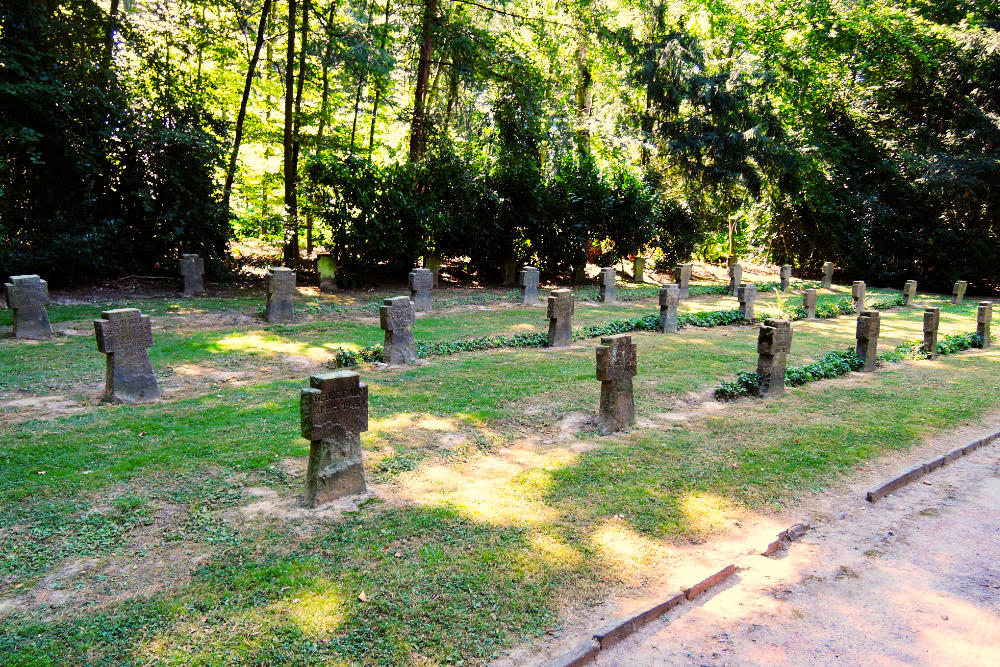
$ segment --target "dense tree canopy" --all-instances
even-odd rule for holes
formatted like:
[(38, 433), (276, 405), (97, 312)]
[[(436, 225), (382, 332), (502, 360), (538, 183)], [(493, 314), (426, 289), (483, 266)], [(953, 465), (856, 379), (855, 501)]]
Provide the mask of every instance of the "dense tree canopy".
[(470, 269), (494, 279), (507, 261), (537, 261), (548, 273), (567, 275), (586, 258), (610, 262), (644, 252), (665, 265), (690, 257), (751, 256), (810, 267), (832, 259), (853, 276), (894, 284), (915, 277), (930, 289), (964, 277), (980, 290), (1000, 285), (1000, 9), (993, 0), (963, 2), (798, 0), (544, 1), (423, 0), (417, 4), (377, 0), (4, 0), (0, 17), (0, 234), (0, 270), (44, 272), (56, 283), (88, 276), (168, 270), (181, 252), (200, 251), (222, 272), (227, 240), (252, 237), (283, 243), (288, 264), (321, 247), (335, 253), (345, 282), (400, 273), (424, 253), (469, 258)]

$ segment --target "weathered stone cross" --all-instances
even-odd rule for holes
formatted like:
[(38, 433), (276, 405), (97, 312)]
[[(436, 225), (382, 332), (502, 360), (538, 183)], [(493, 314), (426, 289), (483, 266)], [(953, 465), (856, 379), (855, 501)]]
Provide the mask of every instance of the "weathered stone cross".
[(940, 319), (940, 308), (935, 306), (926, 306), (923, 317), (923, 339), (922, 348), (932, 359), (938, 357), (938, 338)]
[(599, 289), (599, 301), (603, 303), (616, 303), (616, 273), (614, 267), (605, 267), (600, 270), (598, 277)]
[(739, 303), (739, 308), (742, 318), (747, 321), (753, 321), (755, 314), (754, 310), (757, 293), (756, 283), (742, 283), (737, 290), (737, 295)]
[(864, 281), (854, 281), (852, 285), (852, 297), (855, 307), (856, 312), (860, 314), (864, 311), (865, 307), (866, 285)]
[(11, 276), (11, 283), (5, 283), (5, 297), (8, 307), (13, 310), (13, 334), (16, 339), (41, 339), (49, 337), (52, 331), (45, 307), (50, 301), (46, 282), (36, 274)]
[(783, 394), (785, 389), (785, 373), (792, 337), (792, 329), (789, 321), (782, 319), (766, 319), (760, 328), (758, 339), (758, 358), (757, 371), (761, 378), (757, 392), (759, 396), (779, 396)]
[(673, 333), (677, 331), (678, 327), (678, 313), (677, 313), (680, 297), (680, 288), (678, 284), (667, 284), (662, 286), (659, 295), (659, 301), (660, 311), (657, 326), (657, 330), (662, 333)]
[(967, 290), (968, 281), (960, 280), (954, 284), (952, 295), (953, 293), (952, 304), (958, 305), (963, 303), (966, 290)]
[(431, 310), (431, 291), (433, 288), (433, 273), (428, 269), (417, 268), (410, 271), (408, 277), (408, 283), (410, 294), (410, 298), (414, 305), (414, 310), (422, 312)]
[(817, 289), (811, 288), (804, 290), (803, 296), (803, 306), (807, 314), (807, 319), (816, 319), (816, 312), (818, 297)]
[(993, 305), (991, 301), (982, 301), (978, 303), (977, 316), (977, 334), (982, 337), (982, 346), (986, 348), (991, 346), (991, 331), (992, 309)]
[(674, 270), (674, 276), (680, 289), (679, 298), (684, 299), (690, 298), (689, 285), (692, 274), (693, 265), (688, 263), (676, 266)]
[(307, 506), (314, 507), (348, 495), (363, 493), (366, 489), (361, 447), (360, 433), (368, 430), (368, 386), (359, 382), (359, 374), (350, 370), (310, 376), (310, 388), (301, 390), (300, 405), (302, 435), (311, 442), (307, 478)]
[(294, 318), (294, 313), (292, 297), (296, 290), (296, 272), (286, 267), (272, 267), (266, 276), (266, 289), (267, 293), (265, 311), (265, 319), (269, 322), (280, 322), (289, 321)]
[(792, 265), (781, 265), (779, 274), (780, 282), (780, 290), (786, 293), (789, 289), (792, 272)]
[(728, 271), (730, 279), (730, 283), (729, 288), (732, 296), (737, 296), (737, 292), (742, 280), (742, 267), (739, 263), (730, 264)]
[(556, 289), (551, 292), (547, 301), (547, 315), (549, 319), (548, 340), (548, 347), (560, 347), (569, 345), (573, 342), (572, 327), (572, 317), (574, 313), (574, 296), (571, 289)]
[(99, 351), (107, 355), (104, 400), (110, 402), (133, 403), (156, 400), (160, 394), (147, 349), (153, 345), (150, 316), (142, 315), (138, 309), (116, 309), (102, 312), (102, 319), (94, 320), (96, 340)]
[(903, 293), (904, 295), (904, 305), (911, 305), (916, 296), (917, 288), (917, 280), (907, 280), (904, 285)]
[(829, 289), (832, 287), (832, 282), (834, 270), (834, 265), (830, 262), (824, 262), (822, 269), (823, 274), (822, 281), (822, 288)]
[(204, 261), (198, 254), (183, 254), (180, 261), (180, 273), (183, 279), (183, 294), (186, 296), (204, 294), (205, 291), (203, 282), (204, 266)]
[(539, 272), (538, 268), (531, 266), (525, 266), (519, 271), (520, 303), (524, 305), (533, 305), (539, 302), (538, 292), (539, 276)]
[(392, 365), (399, 365), (412, 364), (416, 359), (416, 346), (412, 328), (415, 321), (414, 305), (408, 296), (385, 298), (380, 309), (380, 317), (381, 327), (385, 332), (383, 351), (383, 359), (385, 363)]
[(614, 433), (635, 423), (635, 412), (632, 377), (637, 373), (636, 345), (631, 342), (631, 336), (626, 333), (601, 338), (601, 344), (596, 351), (596, 377), (602, 382), (599, 417), (599, 429), (602, 434)]
[(877, 366), (877, 347), (880, 330), (880, 313), (876, 310), (863, 310), (857, 319), (856, 337), (857, 339), (856, 354), (865, 361), (861, 371), (868, 372), (875, 370)]

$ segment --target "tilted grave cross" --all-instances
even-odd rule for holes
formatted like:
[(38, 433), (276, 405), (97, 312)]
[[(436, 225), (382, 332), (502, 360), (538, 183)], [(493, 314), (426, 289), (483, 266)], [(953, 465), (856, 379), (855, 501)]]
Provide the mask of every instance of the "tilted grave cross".
[(823, 276), (822, 279), (822, 288), (826, 289), (830, 289), (832, 286), (834, 267), (833, 263), (829, 262), (824, 262), (822, 269)]
[(977, 316), (977, 333), (982, 339), (982, 345), (985, 349), (991, 345), (991, 331), (992, 309), (993, 305), (991, 301), (982, 301), (978, 303)]
[(408, 284), (410, 292), (410, 298), (414, 305), (414, 310), (420, 312), (431, 311), (431, 292), (433, 285), (433, 275), (430, 270), (417, 268), (410, 271), (408, 278)]
[(336, 281), (337, 265), (336, 261), (332, 254), (328, 253), (317, 254), (316, 263), (316, 267), (319, 277), (319, 287), (321, 292), (326, 293), (335, 293), (337, 286)]
[(757, 288), (755, 283), (743, 283), (738, 287), (737, 294), (740, 313), (742, 318), (747, 321), (753, 321), (755, 314), (755, 301), (757, 294)]
[(605, 267), (600, 270), (598, 277), (599, 289), (599, 301), (603, 303), (616, 303), (616, 273), (614, 267)]
[(953, 296), (951, 303), (957, 305), (963, 304), (964, 296), (968, 285), (967, 281), (959, 280), (954, 285), (952, 294)]
[(43, 339), (52, 335), (51, 327), (45, 306), (50, 302), (46, 281), (34, 274), (11, 276), (11, 282), (4, 285), (6, 303), (13, 311), (13, 337), (20, 339)]
[(675, 333), (678, 329), (678, 308), (680, 297), (680, 289), (678, 284), (667, 284), (662, 286), (659, 295), (659, 301), (660, 311), (657, 326), (657, 331), (664, 333)]
[(792, 273), (792, 269), (791, 265), (782, 265), (780, 268), (780, 290), (783, 292), (788, 292), (790, 285), (790, 280)]
[(611, 434), (635, 424), (635, 410), (632, 379), (637, 373), (636, 345), (631, 341), (631, 336), (626, 333), (601, 338), (601, 344), (596, 351), (596, 377), (602, 382), (599, 416), (599, 429), (601, 434)]
[(106, 380), (103, 400), (110, 402), (136, 403), (154, 400), (160, 397), (157, 381), (151, 365), (148, 350), (153, 344), (150, 318), (135, 308), (102, 311), (102, 319), (94, 320), (96, 340), (99, 351), (106, 354)]
[(547, 315), (549, 319), (548, 340), (548, 347), (560, 347), (569, 345), (573, 342), (572, 325), (572, 318), (574, 311), (574, 296), (571, 289), (556, 289), (551, 292), (547, 301)]
[(183, 295), (188, 296), (204, 294), (205, 292), (203, 280), (204, 268), (204, 261), (198, 254), (183, 254), (181, 258), (179, 268), (183, 283)]
[(860, 370), (866, 372), (875, 370), (877, 366), (877, 347), (880, 330), (880, 313), (876, 310), (863, 310), (857, 319), (856, 337), (857, 341), (856, 353), (865, 362)]
[(916, 296), (917, 288), (917, 280), (907, 280), (904, 285), (903, 291), (904, 299), (904, 305), (912, 305), (913, 302)]
[(923, 339), (922, 348), (932, 359), (938, 357), (938, 338), (940, 319), (940, 308), (933, 306), (926, 306), (923, 316)]
[(785, 389), (785, 373), (792, 337), (791, 323), (786, 319), (770, 319), (765, 320), (759, 331), (758, 340), (758, 357), (757, 372), (761, 378), (756, 394), (760, 396), (779, 396), (783, 394)]
[(519, 276), (518, 281), (520, 289), (520, 303), (523, 305), (533, 305), (538, 303), (539, 299), (538, 292), (539, 276), (539, 272), (538, 268), (531, 266), (525, 266), (519, 272)]
[(315, 507), (345, 496), (366, 492), (366, 484), (362, 458), (360, 433), (368, 430), (368, 386), (360, 381), (357, 372), (343, 370), (335, 372), (310, 376), (310, 388), (300, 390), (300, 410), (302, 435), (311, 442), (306, 485), (306, 498), (308, 507)]
[(504, 260), (504, 271), (503, 286), (514, 286), (517, 274), (517, 260), (508, 258)]
[(292, 297), (296, 290), (296, 272), (286, 267), (272, 267), (266, 275), (266, 292), (265, 319), (269, 322), (286, 322), (294, 319), (294, 313)]
[(861, 314), (865, 308), (866, 286), (865, 281), (855, 281), (852, 285), (852, 297), (855, 309), (858, 314)]
[(381, 327), (385, 332), (383, 348), (383, 362), (392, 365), (401, 365), (412, 364), (416, 359), (416, 348), (413, 330), (413, 325), (415, 321), (415, 313), (413, 303), (407, 295), (383, 299), (383, 304), (380, 308), (380, 319)]
[(645, 257), (637, 255), (633, 261), (633, 280), (640, 283), (644, 282), (645, 265), (646, 261)]
[(730, 265), (728, 269), (730, 280), (729, 289), (732, 296), (737, 296), (737, 292), (742, 280), (742, 265), (735, 263)]
[(803, 296), (803, 306), (807, 313), (806, 318), (809, 319), (816, 319), (816, 311), (818, 298), (818, 294), (817, 290), (813, 288), (809, 288), (804, 291)]
[(689, 263), (676, 266), (674, 270), (674, 275), (681, 292), (679, 296), (682, 299), (686, 299), (690, 297), (689, 285), (692, 274), (693, 265)]

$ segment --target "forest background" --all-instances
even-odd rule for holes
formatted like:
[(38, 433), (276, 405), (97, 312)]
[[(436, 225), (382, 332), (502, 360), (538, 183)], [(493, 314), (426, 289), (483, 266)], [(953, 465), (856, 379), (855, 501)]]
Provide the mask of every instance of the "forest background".
[(1000, 276), (1000, 1), (912, 0), (833, 2), (826, 0), (565, 0), (0, 0), (0, 274), (41, 273), (54, 285), (86, 283), (126, 274), (174, 275), (181, 252), (200, 252), (214, 278), (231, 278), (237, 270), (230, 242), (253, 240), (282, 247), (284, 264), (297, 267), (319, 249), (333, 253), (343, 285), (401, 277), (422, 254), (461, 259), (486, 282), (498, 278), (505, 263), (533, 261), (551, 278), (566, 277), (585, 260), (605, 265), (643, 253), (663, 269), (693, 256), (712, 262), (740, 256), (816, 269), (824, 260), (878, 285), (920, 279), (922, 289), (945, 288), (961, 277), (976, 291), (996, 290)]

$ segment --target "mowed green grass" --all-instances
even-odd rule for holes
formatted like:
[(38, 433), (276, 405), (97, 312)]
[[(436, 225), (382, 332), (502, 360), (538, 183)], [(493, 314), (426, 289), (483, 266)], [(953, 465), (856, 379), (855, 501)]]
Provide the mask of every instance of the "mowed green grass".
[[(805, 492), (819, 489), (858, 463), (997, 409), (1000, 353), (996, 348), (883, 368), (875, 374), (796, 387), (779, 400), (737, 402), (718, 412), (695, 414), (678, 429), (656, 420), (659, 413), (692, 410), (719, 380), (755, 364), (756, 327), (685, 329), (679, 335), (635, 334), (640, 354), (636, 393), (639, 418), (656, 424), (601, 438), (587, 424), (572, 437), (594, 448), (579, 454), (542, 446), (528, 464), (511, 470), (501, 450), (558, 432), (565, 416), (595, 413), (600, 387), (594, 376), (594, 340), (563, 350), (501, 350), (437, 358), (424, 367), (361, 371), (372, 392), (370, 430), (362, 436), (369, 475), (389, 502), (372, 500), (341, 518), (242, 519), (247, 487), (267, 488), (292, 508), (304, 482), (283, 464), (304, 459), (309, 446), (298, 434), (298, 390), (305, 378), (269, 381), (146, 406), (107, 406), (69, 417), (0, 426), (0, 652), (10, 664), (482, 663), (558, 625), (562, 600), (594, 600), (618, 579), (622, 555), (609, 547), (609, 533), (651, 547), (712, 532), (700, 509), (713, 503), (721, 522), (736, 511), (769, 512)], [(527, 323), (544, 326), (544, 309), (507, 309), (420, 318), (427, 336), (477, 331), (476, 317), (508, 332)], [(796, 323), (790, 363), (801, 363), (853, 343), (854, 319)], [(376, 328), (348, 320), (262, 329), (282, 344), (321, 347)], [(219, 350), (220, 332), (196, 332), (156, 337), (171, 363), (191, 363), (201, 355), (252, 354)], [(922, 310), (913, 307), (883, 314), (885, 343), (919, 338)], [(974, 331), (974, 306), (944, 307), (943, 333)], [(584, 308), (577, 321), (604, 321), (649, 304)], [(442, 434), (466, 434), (463, 447), (439, 447)], [(23, 357), (58, 346), (47, 344), (18, 346)]]

